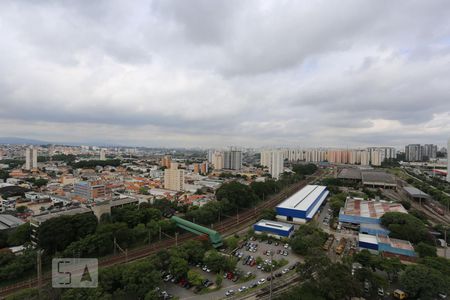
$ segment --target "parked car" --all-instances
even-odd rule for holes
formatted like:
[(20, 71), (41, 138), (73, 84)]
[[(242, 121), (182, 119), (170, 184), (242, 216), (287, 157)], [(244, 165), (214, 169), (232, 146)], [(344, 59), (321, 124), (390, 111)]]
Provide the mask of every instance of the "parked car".
[(226, 296), (230, 296), (234, 294), (235, 293), (234, 290), (231, 289), (229, 290), (225, 293)]
[(264, 278), (262, 278), (258, 280), (258, 285), (264, 284), (266, 281)]

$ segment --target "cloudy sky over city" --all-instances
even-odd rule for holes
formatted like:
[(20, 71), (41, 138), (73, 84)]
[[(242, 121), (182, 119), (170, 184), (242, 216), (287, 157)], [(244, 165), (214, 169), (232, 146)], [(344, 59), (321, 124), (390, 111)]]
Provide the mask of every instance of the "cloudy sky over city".
[(0, 135), (39, 139), (52, 142), (104, 143), (125, 145), (206, 147), (235, 145), (250, 146), (332, 146), (345, 147), (378, 145), (399, 146), (409, 143), (432, 143), (443, 145), (450, 136), (450, 4), (449, 0), (409, 1), (235, 1), (185, 0), (173, 1), (14, 1), (0, 2)]

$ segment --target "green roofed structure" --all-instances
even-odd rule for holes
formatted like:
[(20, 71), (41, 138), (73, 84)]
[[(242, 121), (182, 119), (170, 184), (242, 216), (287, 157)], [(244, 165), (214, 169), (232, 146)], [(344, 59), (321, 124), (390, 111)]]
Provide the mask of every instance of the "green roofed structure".
[(223, 243), (221, 235), (216, 231), (194, 223), (181, 218), (179, 217), (173, 216), (172, 215), (171, 220), (175, 222), (177, 226), (190, 232), (199, 235), (208, 235), (213, 247), (217, 248), (223, 245)]

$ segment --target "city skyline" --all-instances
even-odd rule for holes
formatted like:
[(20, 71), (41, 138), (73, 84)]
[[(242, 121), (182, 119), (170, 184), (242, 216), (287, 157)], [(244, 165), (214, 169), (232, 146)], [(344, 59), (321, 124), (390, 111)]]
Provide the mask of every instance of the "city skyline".
[(259, 146), (291, 146), (345, 147), (385, 145), (399, 147), (412, 143), (445, 145), (450, 133), (450, 104), (448, 100), (450, 75), (450, 30), (447, 24), (450, 17), (450, 6), (447, 1), (395, 3), (346, 1), (345, 5), (331, 5), (327, 2), (299, 3), (220, 1), (139, 1), (131, 4), (102, 1), (91, 3), (38, 3), (5, 1), (0, 4), (1, 34), (0, 44), (5, 51), (0, 59), (0, 135), (47, 140), (51, 142), (173, 147), (218, 147), (230, 145)]

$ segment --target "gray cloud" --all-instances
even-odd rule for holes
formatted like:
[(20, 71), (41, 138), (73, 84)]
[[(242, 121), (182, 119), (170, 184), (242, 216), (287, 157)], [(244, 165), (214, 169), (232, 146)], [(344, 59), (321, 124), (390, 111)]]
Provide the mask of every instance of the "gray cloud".
[(4, 50), (0, 59), (0, 135), (34, 137), (56, 141), (135, 143), (140, 145), (165, 146), (281, 145), (334, 146), (386, 144), (398, 146), (412, 142), (431, 142), (442, 144), (450, 134), (450, 6), (445, 0), (421, 1), (317, 1), (313, 3), (274, 1), (141, 1), (130, 3), (119, 1), (34, 2), (30, 1), (4, 1), (0, 3), (0, 47)]

